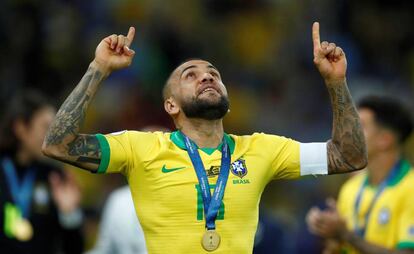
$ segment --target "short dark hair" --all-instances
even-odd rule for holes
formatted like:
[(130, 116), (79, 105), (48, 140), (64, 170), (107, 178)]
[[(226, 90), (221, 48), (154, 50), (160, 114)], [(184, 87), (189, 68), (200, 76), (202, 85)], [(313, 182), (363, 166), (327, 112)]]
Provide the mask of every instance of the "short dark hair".
[(380, 96), (368, 96), (361, 99), (358, 104), (358, 108), (362, 109), (365, 108), (370, 110), (374, 113), (375, 121), (380, 125), (394, 132), (397, 136), (400, 143), (403, 143), (410, 135), (413, 129), (413, 121), (411, 115), (405, 105), (401, 102), (396, 99), (390, 97)]
[(32, 90), (26, 90), (16, 94), (11, 98), (10, 102), (6, 108), (4, 115), (1, 117), (0, 128), (0, 153), (6, 153), (13, 154), (18, 150), (19, 142), (14, 131), (14, 125), (16, 121), (20, 119), (26, 124), (30, 123), (34, 114), (39, 110), (43, 108), (52, 106), (47, 100), (45, 96), (39, 92)]

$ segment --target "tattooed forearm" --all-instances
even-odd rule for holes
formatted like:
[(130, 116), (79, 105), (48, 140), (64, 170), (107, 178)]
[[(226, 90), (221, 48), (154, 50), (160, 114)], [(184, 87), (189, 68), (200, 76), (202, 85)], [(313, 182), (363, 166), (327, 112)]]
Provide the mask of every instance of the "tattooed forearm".
[(337, 84), (328, 84), (328, 88), (333, 109), (333, 124), (332, 139), (327, 143), (328, 155), (328, 166), (330, 174), (348, 172), (358, 170), (364, 168), (367, 162), (367, 158), (365, 141), (358, 114), (353, 102), (345, 81)]
[(79, 134), (78, 133), (80, 125), (84, 118), (85, 112), (90, 102), (91, 97), (95, 94), (99, 83), (102, 81), (102, 74), (98, 71), (90, 67), (78, 85), (62, 105), (56, 116), (56, 117), (50, 128), (45, 140), (47, 145), (54, 145), (62, 143), (68, 136)]
[(100, 162), (101, 152), (99, 144), (95, 136), (91, 135), (80, 135), (79, 130), (85, 116), (86, 111), (91, 100), (95, 94), (99, 85), (105, 76), (96, 68), (90, 66), (85, 75), (74, 90), (62, 105), (49, 129), (44, 141), (43, 150), (45, 154), (52, 157), (72, 164), (78, 166), (89, 169), (96, 169)]

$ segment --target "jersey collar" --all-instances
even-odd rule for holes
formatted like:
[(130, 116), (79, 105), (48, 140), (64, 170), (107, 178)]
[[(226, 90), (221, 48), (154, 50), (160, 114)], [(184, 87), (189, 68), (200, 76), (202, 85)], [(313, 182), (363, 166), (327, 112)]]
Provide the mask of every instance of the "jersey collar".
[(400, 168), (397, 174), (394, 178), (392, 178), (388, 184), (388, 186), (394, 186), (398, 184), (410, 170), (411, 166), (408, 161), (402, 159)]
[[(397, 185), (407, 174), (410, 171), (411, 167), (410, 163), (406, 160), (402, 160), (397, 172), (393, 178), (389, 180), (389, 181), (387, 184), (388, 187), (391, 187)], [(368, 175), (367, 173), (364, 180), (364, 184), (367, 186), (370, 186), (375, 188), (378, 186), (371, 186), (369, 183), (368, 179)]]
[[(175, 131), (171, 133), (170, 138), (173, 143), (180, 148), (184, 150), (186, 150), (185, 142), (184, 141), (181, 135), (179, 135), (178, 131)], [(231, 154), (233, 154), (235, 147), (235, 142), (233, 138), (229, 135), (226, 133), (224, 133), (224, 137), (226, 140), (229, 146)], [(200, 150), (201, 150), (209, 155), (211, 155), (214, 151), (219, 150), (221, 150), (222, 143), (220, 143), (218, 147), (214, 148), (200, 148)]]

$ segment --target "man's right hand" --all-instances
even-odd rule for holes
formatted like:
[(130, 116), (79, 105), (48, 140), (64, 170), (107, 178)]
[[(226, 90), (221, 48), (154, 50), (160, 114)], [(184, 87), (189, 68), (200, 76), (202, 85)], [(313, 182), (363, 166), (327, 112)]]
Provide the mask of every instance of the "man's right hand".
[(102, 40), (97, 47), (95, 53), (95, 58), (92, 64), (105, 74), (109, 75), (112, 71), (127, 67), (131, 64), (135, 51), (129, 48), (134, 38), (135, 32), (135, 28), (130, 26), (127, 36), (114, 34), (107, 37)]

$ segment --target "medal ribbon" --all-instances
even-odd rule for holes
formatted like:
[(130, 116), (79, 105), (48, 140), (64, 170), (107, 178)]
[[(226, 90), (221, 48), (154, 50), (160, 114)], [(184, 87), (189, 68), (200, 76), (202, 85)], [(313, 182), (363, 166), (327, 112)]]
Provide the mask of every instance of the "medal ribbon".
[(203, 201), (205, 218), (206, 220), (206, 228), (209, 230), (214, 230), (216, 226), (215, 227), (215, 222), (224, 194), (227, 181), (229, 174), (230, 165), (231, 159), (230, 150), (225, 138), (223, 136), (222, 146), (221, 153), (222, 151), (221, 167), (218, 179), (212, 197), (210, 191), (210, 187), (203, 163), (199, 154), (197, 146), (194, 142), (181, 132), (178, 132), (184, 137), (186, 148), (195, 170), (200, 185)]
[(396, 176), (400, 169), (402, 164), (402, 161), (398, 161), (389, 174), (385, 180), (381, 182), (381, 183), (378, 187), (377, 191), (374, 196), (369, 206), (365, 215), (365, 221), (363, 226), (360, 226), (358, 214), (360, 207), (363, 193), (365, 188), (368, 184), (368, 179), (365, 179), (357, 195), (357, 196), (354, 207), (354, 215), (355, 233), (363, 238), (366, 232), (366, 229), (372, 210), (378, 200), (380, 196), (383, 192), (392, 179)]
[(11, 159), (5, 157), (2, 161), (2, 165), (6, 178), (13, 201), (21, 211), (23, 217), (27, 219), (30, 213), (31, 200), (35, 178), (36, 173), (34, 169), (30, 168), (23, 178), (21, 184), (19, 184), (19, 180), (17, 174), (16, 169)]

